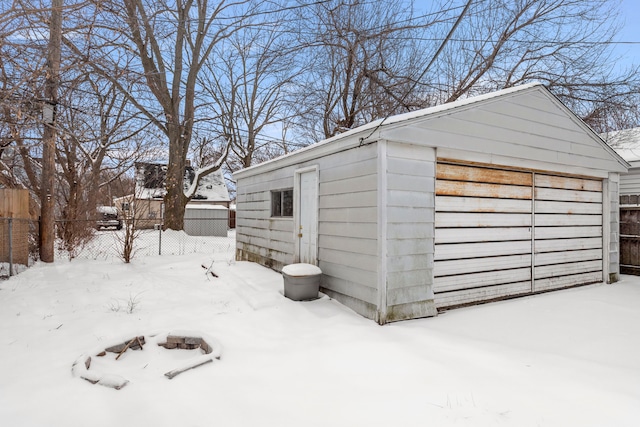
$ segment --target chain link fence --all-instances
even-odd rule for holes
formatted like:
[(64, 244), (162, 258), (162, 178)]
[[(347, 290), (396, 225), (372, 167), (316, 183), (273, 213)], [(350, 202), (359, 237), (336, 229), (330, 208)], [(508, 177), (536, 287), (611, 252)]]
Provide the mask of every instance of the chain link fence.
[[(123, 251), (128, 238), (132, 246), (132, 258), (155, 256), (195, 254), (203, 254), (230, 261), (235, 258), (235, 229), (230, 229), (228, 218), (185, 218), (183, 231), (163, 230), (162, 224), (149, 221), (138, 227), (125, 221), (108, 224), (94, 220), (55, 220), (55, 259), (123, 259)], [(0, 277), (6, 277), (19, 273), (39, 259), (39, 222), (34, 220), (11, 218), (0, 218)]]
[[(164, 255), (182, 255), (192, 253), (215, 254), (223, 253), (233, 255), (235, 254), (235, 230), (228, 229), (226, 219), (185, 219), (185, 231), (162, 230), (162, 224), (153, 224), (153, 228), (133, 229), (133, 258), (140, 257)], [(84, 243), (71, 254), (73, 258), (97, 259), (121, 258), (127, 230), (126, 224), (123, 229), (109, 228), (96, 229), (92, 234), (92, 238)], [(64, 256), (63, 251), (59, 255)]]

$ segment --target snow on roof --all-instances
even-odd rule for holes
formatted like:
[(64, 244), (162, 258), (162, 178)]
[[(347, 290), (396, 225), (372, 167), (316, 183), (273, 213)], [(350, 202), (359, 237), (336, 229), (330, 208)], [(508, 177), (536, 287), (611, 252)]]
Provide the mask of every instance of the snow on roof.
[(228, 208), (222, 205), (214, 205), (199, 203), (198, 203), (191, 202), (186, 205), (185, 209), (192, 209), (213, 210), (227, 210)]
[(116, 207), (110, 206), (99, 206), (98, 205), (97, 210), (99, 213), (108, 214), (113, 214), (117, 215), (118, 213), (118, 211)]
[[(164, 182), (166, 178), (166, 165), (158, 163), (150, 163), (138, 162), (136, 165), (136, 199), (158, 199), (164, 197), (166, 190), (164, 187)], [(228, 189), (221, 169), (219, 169), (201, 178), (193, 200), (197, 200), (205, 202), (226, 202), (230, 201)], [(195, 172), (192, 167), (188, 167), (185, 176), (185, 185), (190, 185), (195, 176)]]
[(628, 162), (640, 162), (640, 127), (636, 127), (602, 134), (601, 137), (623, 158)]
[(162, 188), (143, 188), (145, 187), (140, 188), (136, 187), (136, 199), (150, 199), (163, 198), (166, 193), (166, 190)]
[(228, 189), (222, 171), (219, 169), (200, 179), (200, 182), (194, 198), (195, 199), (210, 201), (230, 201)]

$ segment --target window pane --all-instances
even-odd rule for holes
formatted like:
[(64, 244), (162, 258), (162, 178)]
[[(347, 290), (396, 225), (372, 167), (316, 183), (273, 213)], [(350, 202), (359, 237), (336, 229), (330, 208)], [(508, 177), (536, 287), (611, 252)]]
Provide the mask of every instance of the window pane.
[(276, 217), (282, 216), (281, 215), (281, 192), (277, 191), (275, 191), (271, 193), (272, 202), (271, 207), (271, 216)]
[(293, 216), (293, 190), (286, 190), (281, 193), (283, 194), (282, 201), (282, 216), (286, 216), (291, 217)]

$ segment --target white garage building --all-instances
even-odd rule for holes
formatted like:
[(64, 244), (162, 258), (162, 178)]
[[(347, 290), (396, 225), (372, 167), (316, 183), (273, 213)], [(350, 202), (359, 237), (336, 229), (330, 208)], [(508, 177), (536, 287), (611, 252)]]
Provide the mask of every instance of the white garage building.
[(322, 291), (361, 314), (383, 324), (391, 321), (436, 315), (439, 309), (603, 281), (612, 282), (618, 279), (618, 193), (619, 175), (630, 166), (541, 84), (531, 84), (397, 116), (369, 124), (305, 148), (291, 154), (235, 173), (237, 184), (237, 259), (255, 261), (278, 270), (289, 263), (306, 262), (318, 265), (323, 272)]

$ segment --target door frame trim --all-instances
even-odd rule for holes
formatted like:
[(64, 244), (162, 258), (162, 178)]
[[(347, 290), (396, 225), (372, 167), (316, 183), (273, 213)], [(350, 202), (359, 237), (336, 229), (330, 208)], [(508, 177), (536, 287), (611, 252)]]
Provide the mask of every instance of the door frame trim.
[(302, 174), (311, 172), (315, 173), (316, 187), (316, 204), (315, 208), (316, 236), (316, 244), (315, 263), (317, 266), (318, 260), (318, 233), (319, 211), (319, 166), (318, 164), (296, 169), (294, 172), (294, 192), (293, 196), (294, 202), (294, 226), (293, 230), (294, 252), (294, 262), (300, 262), (300, 240), (298, 237), (298, 231), (300, 227), (300, 207), (301, 186), (300, 182)]

